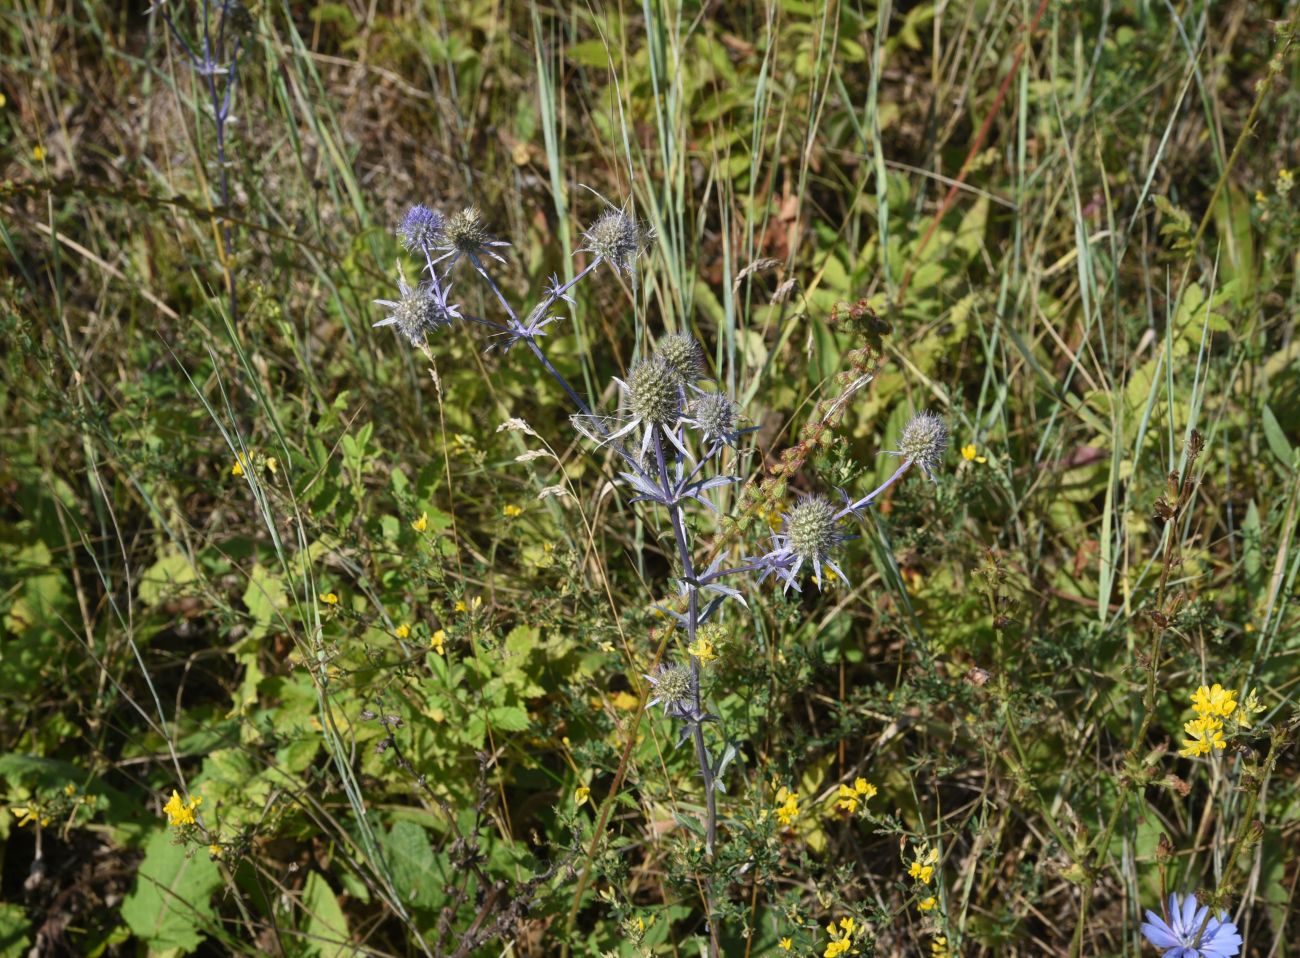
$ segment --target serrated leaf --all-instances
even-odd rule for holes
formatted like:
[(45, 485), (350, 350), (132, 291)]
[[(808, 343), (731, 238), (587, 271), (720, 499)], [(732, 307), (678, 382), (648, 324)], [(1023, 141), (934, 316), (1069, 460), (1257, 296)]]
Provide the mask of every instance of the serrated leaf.
[(198, 576), (188, 556), (178, 551), (173, 551), (156, 561), (139, 579), (138, 594), (142, 604), (152, 607), (174, 595), (184, 587), (197, 580)]
[(398, 820), (383, 838), (383, 846), (392, 873), (394, 886), (399, 889), (407, 902), (418, 908), (433, 908), (441, 900), (439, 890), (445, 883), (445, 877), (440, 870), (426, 830), (412, 821)]

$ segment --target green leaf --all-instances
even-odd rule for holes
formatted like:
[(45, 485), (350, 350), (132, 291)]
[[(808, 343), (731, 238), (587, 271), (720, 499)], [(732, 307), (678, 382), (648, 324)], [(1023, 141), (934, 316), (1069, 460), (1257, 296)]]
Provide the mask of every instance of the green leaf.
[(198, 579), (198, 575), (188, 556), (175, 549), (161, 558), (143, 574), (139, 582), (138, 591), (140, 600), (145, 606), (153, 607), (175, 594), (182, 588)]
[(523, 708), (516, 706), (497, 706), (489, 710), (489, 720), (494, 730), (516, 732), (525, 730), (530, 726), (530, 721), (527, 711)]
[(262, 638), (278, 617), (279, 610), (285, 608), (287, 593), (283, 581), (280, 577), (269, 572), (259, 564), (253, 567), (242, 599), (254, 621), (249, 633), (252, 638)]
[(214, 923), (214, 912), (210, 901), (212, 893), (223, 883), (219, 868), (207, 855), (177, 844), (169, 831), (156, 831), (147, 843), (144, 857), (138, 869), (135, 887), (122, 903), (121, 915), (134, 934), (156, 951), (168, 949), (193, 950), (203, 941), (205, 929)]
[(398, 820), (384, 837), (383, 845), (392, 873), (394, 886), (406, 896), (406, 901), (417, 908), (433, 908), (441, 901), (439, 889), (445, 885), (445, 877), (439, 868), (426, 831), (413, 821)]
[(1269, 406), (1265, 404), (1263, 411), (1263, 427), (1266, 440), (1270, 449), (1284, 466), (1289, 467), (1294, 464), (1294, 453), (1277, 419)]
[(15, 904), (0, 904), (0, 958), (18, 958), (26, 954), (31, 941), (27, 933), (29, 926), (25, 907)]
[(351, 944), (347, 921), (335, 895), (326, 879), (316, 871), (308, 875), (304, 888), (302, 902), (306, 917), (303, 929), (305, 937), (305, 952), (325, 958), (344, 958), (359, 953)]

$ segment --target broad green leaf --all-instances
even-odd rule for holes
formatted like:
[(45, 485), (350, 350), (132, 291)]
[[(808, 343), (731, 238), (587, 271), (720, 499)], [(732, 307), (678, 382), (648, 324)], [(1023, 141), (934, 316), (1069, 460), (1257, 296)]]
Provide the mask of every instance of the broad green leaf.
[(215, 920), (210, 896), (223, 883), (218, 866), (203, 852), (177, 844), (170, 831), (162, 830), (154, 833), (146, 845), (144, 857), (138, 869), (135, 886), (122, 904), (121, 915), (134, 934), (155, 951), (167, 949), (194, 950), (203, 941), (205, 931)]
[(412, 906), (430, 908), (436, 906), (441, 899), (439, 890), (445, 883), (445, 877), (440, 870), (427, 833), (419, 824), (406, 820), (398, 820), (383, 838), (383, 846), (393, 878), (394, 885)]
[(308, 876), (303, 890), (302, 905), (305, 915), (303, 930), (305, 937), (305, 952), (322, 958), (343, 958), (358, 954), (357, 950), (350, 942), (350, 936), (346, 918), (328, 881), (317, 872), (313, 871)]
[(178, 551), (174, 550), (161, 558), (142, 574), (138, 587), (138, 593), (141, 603), (152, 608), (175, 594), (187, 585), (198, 580), (198, 575), (188, 556)]

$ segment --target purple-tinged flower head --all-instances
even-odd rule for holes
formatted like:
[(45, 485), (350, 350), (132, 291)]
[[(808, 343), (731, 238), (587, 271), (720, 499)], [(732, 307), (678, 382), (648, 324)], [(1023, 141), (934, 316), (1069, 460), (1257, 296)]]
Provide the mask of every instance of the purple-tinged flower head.
[(488, 256), (500, 262), (505, 262), (493, 248), (508, 246), (506, 242), (498, 240), (489, 234), (481, 212), (475, 207), (467, 207), (447, 218), (443, 227), (443, 237), (438, 247), (449, 255), (480, 256)]
[(606, 262), (616, 271), (635, 278), (635, 260), (647, 250), (653, 233), (632, 215), (622, 209), (610, 208), (601, 214), (583, 234), (584, 245), (580, 251), (589, 252)]
[(701, 392), (691, 403), (688, 409), (687, 421), (699, 430), (705, 442), (718, 446), (735, 444), (740, 434), (738, 426), (740, 418), (740, 407), (723, 392)]
[(661, 705), (665, 714), (673, 718), (688, 718), (695, 713), (696, 685), (692, 669), (686, 665), (668, 665), (660, 664), (653, 673), (643, 675), (654, 688), (654, 695), (647, 703), (647, 708), (657, 705)]
[(831, 560), (830, 555), (839, 544), (849, 538), (841, 529), (839, 513), (830, 501), (820, 495), (807, 495), (802, 498), (790, 512), (783, 514), (783, 526), (781, 532), (772, 537), (773, 549), (764, 555), (750, 559), (759, 573), (759, 583), (772, 574), (784, 583), (786, 592), (792, 587), (799, 591), (798, 575), (805, 563), (813, 566), (814, 580), (821, 589), (824, 566), (847, 584), (848, 579), (842, 569)]
[(654, 356), (665, 364), (677, 378), (679, 384), (684, 386), (692, 384), (706, 377), (704, 352), (699, 343), (687, 333), (678, 333), (662, 337), (655, 346)]
[(396, 229), (396, 234), (407, 252), (427, 254), (441, 245), (444, 238), (445, 220), (441, 213), (421, 205), (414, 205), (409, 208)]
[(377, 327), (393, 325), (408, 339), (412, 346), (419, 347), (425, 343), (427, 335), (441, 326), (449, 325), (455, 320), (460, 318), (459, 305), (448, 303), (449, 287), (443, 287), (436, 279), (413, 286), (408, 285), (399, 269), (399, 301), (375, 300), (376, 305), (387, 307), (389, 315), (372, 326)]
[(1168, 922), (1150, 910), (1146, 911), (1147, 922), (1142, 924), (1141, 931), (1148, 941), (1162, 951), (1163, 958), (1228, 958), (1238, 955), (1243, 940), (1234, 924), (1222, 913), (1218, 916), (1211, 916), (1208, 906), (1198, 906), (1195, 895), (1189, 894), (1183, 897), (1174, 892), (1169, 899), (1169, 917)]
[(943, 420), (934, 413), (924, 411), (914, 415), (905, 426), (899, 440), (899, 449), (890, 453), (918, 466), (928, 478), (934, 479), (933, 471), (942, 459), (948, 443), (948, 430)]

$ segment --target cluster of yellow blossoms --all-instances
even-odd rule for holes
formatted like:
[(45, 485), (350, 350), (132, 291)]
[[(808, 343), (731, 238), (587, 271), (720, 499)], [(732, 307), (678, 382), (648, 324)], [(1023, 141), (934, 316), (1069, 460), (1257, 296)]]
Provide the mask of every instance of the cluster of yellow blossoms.
[(852, 917), (840, 918), (838, 924), (832, 923), (826, 927), (831, 940), (827, 945), (824, 952), (824, 958), (836, 958), (841, 955), (858, 953), (853, 946), (856, 923)]
[(192, 796), (187, 801), (181, 798), (177, 791), (173, 789), (170, 800), (163, 806), (163, 811), (168, 817), (168, 822), (170, 826), (179, 830), (195, 826), (197, 822), (194, 812), (201, 805), (203, 800), (201, 796)]
[(782, 787), (778, 792), (776, 798), (778, 805), (775, 812), (781, 825), (788, 827), (792, 825), (799, 815), (798, 798), (797, 792)]
[(1192, 695), (1191, 704), (1197, 717), (1183, 725), (1187, 737), (1178, 753), (1185, 757), (1200, 757), (1224, 749), (1227, 743), (1224, 734), (1224, 721), (1228, 720), (1238, 728), (1250, 728), (1253, 715), (1264, 711), (1264, 706), (1258, 700), (1253, 689), (1243, 702), (1239, 703), (1235, 691), (1223, 688), (1218, 682), (1209, 687), (1202, 685)]
[(836, 807), (850, 814), (855, 813), (860, 805), (877, 794), (878, 789), (864, 778), (858, 777), (852, 787), (842, 783), (838, 789)]

